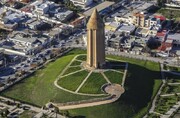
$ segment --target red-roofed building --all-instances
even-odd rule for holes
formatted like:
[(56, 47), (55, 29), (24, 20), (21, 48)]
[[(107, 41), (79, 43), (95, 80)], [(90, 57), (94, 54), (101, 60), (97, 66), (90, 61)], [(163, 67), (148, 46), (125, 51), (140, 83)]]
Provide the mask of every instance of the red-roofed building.
[(164, 29), (162, 32), (157, 32), (156, 37), (159, 37), (157, 38), (161, 39), (162, 42), (166, 40), (165, 39), (167, 33)]
[(162, 21), (166, 20), (166, 18), (164, 16), (160, 15), (156, 15), (153, 17), (158, 18)]
[(168, 51), (172, 49), (172, 42), (162, 42), (161, 45), (157, 50), (162, 51)]

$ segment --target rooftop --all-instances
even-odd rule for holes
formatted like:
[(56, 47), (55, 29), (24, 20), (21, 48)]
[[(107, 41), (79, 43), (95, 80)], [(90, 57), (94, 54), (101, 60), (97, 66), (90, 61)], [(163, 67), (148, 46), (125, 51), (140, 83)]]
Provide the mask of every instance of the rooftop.
[(114, 2), (104, 1), (106, 2), (103, 2), (100, 4), (88, 10), (83, 13), (84, 15), (89, 16), (91, 15), (94, 9), (97, 9), (98, 13), (99, 12), (104, 9), (114, 4)]
[(133, 25), (122, 24), (119, 29), (119, 31), (130, 31), (128, 32), (135, 30), (135, 26)]
[(139, 32), (143, 34), (149, 33), (147, 32), (150, 30), (143, 28), (139, 28), (138, 27), (137, 32)]
[(167, 38), (170, 39), (176, 40), (180, 40), (180, 33), (176, 33), (174, 34), (168, 34)]

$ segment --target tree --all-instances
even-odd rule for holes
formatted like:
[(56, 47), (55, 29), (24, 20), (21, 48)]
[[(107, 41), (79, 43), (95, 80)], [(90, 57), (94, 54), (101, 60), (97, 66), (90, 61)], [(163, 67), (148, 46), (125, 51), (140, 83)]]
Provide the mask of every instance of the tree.
[(10, 113), (8, 109), (5, 109), (4, 114), (6, 116)]
[(163, 7), (165, 5), (166, 1), (167, 0), (157, 0), (157, 4), (159, 7)]

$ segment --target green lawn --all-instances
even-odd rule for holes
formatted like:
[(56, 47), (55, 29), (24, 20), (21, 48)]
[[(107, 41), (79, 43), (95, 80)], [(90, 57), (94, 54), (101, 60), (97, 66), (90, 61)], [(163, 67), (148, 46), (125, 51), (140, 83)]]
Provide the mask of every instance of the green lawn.
[(86, 61), (86, 55), (81, 55), (76, 58), (77, 60)]
[(170, 12), (174, 13), (171, 15), (173, 15), (173, 19), (174, 18), (178, 21), (180, 21), (180, 10), (174, 10), (170, 9), (172, 10), (168, 9), (162, 8), (156, 12), (159, 13), (166, 17), (166, 18), (170, 18)]
[(63, 75), (65, 75), (76, 71), (81, 70), (81, 67), (69, 67), (65, 72)]
[(55, 81), (57, 77), (61, 72), (74, 57), (76, 55), (85, 52), (81, 50), (75, 50), (68, 53), (68, 54), (60, 58), (55, 61), (50, 63), (44, 68), (40, 70), (39, 70), (30, 77), (27, 78), (17, 84), (16, 85), (1, 93), (1, 95), (13, 98), (19, 100), (34, 104), (40, 106), (42, 106), (51, 100), (53, 101), (60, 102), (65, 102), (75, 100), (89, 99), (93, 97), (81, 96), (72, 94), (61, 90), (54, 86), (54, 81)]
[(178, 85), (168, 85), (166, 86), (165, 86), (162, 92), (162, 94), (166, 94), (179, 93), (180, 91), (180, 86)]
[[(128, 72), (125, 84), (125, 92), (118, 101), (111, 104), (104, 105), (86, 108), (71, 110), (69, 110), (70, 115), (77, 116), (81, 117), (86, 116), (86, 118), (134, 118), (132, 117), (140, 118), (146, 113), (149, 105), (152, 98), (155, 94), (161, 84), (159, 68), (159, 64), (147, 61), (143, 61), (115, 56), (107, 56), (109, 57), (129, 62)], [(70, 52), (66, 55), (49, 64), (44, 68), (36, 72), (33, 76), (29, 77), (7, 90), (1, 93), (2, 95), (14, 98), (20, 100), (35, 104), (41, 106), (45, 104), (50, 100), (58, 102), (62, 102), (78, 100), (94, 98), (94, 97), (76, 95), (65, 92), (55, 87), (53, 83), (58, 75), (59, 75), (69, 62), (73, 59), (75, 55), (85, 53), (85, 51), (79, 50), (75, 50)]]
[(149, 113), (148, 118), (160, 118), (160, 116), (156, 114), (152, 114), (154, 113), (150, 114)]
[(104, 73), (108, 79), (109, 79), (111, 83), (116, 83), (121, 84), (122, 83), (123, 73), (119, 73), (114, 71), (108, 71), (104, 72)]
[(166, 73), (165, 76), (166, 77), (168, 81), (166, 82), (171, 83), (177, 83), (175, 82), (180, 83), (180, 76), (171, 74), (170, 73)]
[(93, 94), (102, 93), (101, 88), (102, 85), (106, 83), (107, 83), (105, 79), (104, 78), (101, 73), (92, 73), (87, 80), (80, 90), (79, 92), (86, 93), (92, 93)]
[(155, 111), (159, 113), (164, 114), (174, 105), (175, 105), (178, 100), (178, 97), (176, 96), (171, 96), (167, 97), (160, 97), (156, 105), (155, 110)]
[(71, 65), (69, 66), (77, 66), (81, 64), (83, 62), (77, 61), (73, 61)]
[(164, 69), (167, 70), (175, 72), (180, 72), (180, 67), (175, 67), (164, 65)]
[(84, 71), (79, 72), (65, 77), (61, 78), (58, 82), (59, 85), (69, 90), (75, 91), (82, 82), (86, 77), (88, 74), (88, 72), (84, 70)]

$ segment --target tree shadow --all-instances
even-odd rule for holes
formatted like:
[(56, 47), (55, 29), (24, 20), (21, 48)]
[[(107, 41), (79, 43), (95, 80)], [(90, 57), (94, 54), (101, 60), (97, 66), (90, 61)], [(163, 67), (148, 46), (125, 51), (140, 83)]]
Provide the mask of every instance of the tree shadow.
[(73, 116), (75, 117), (71, 117), (74, 118), (87, 118), (84, 116)]
[(135, 112), (137, 112), (143, 108), (148, 106), (148, 104), (151, 100), (153, 96), (153, 88), (155, 84), (155, 80), (157, 79), (161, 79), (161, 76), (159, 71), (153, 71), (141, 66), (134, 64), (129, 63), (128, 70), (128, 72), (125, 83), (125, 93), (123, 94), (122, 95), (118, 101), (122, 101), (128, 105), (130, 105)]
[(116, 61), (112, 60), (108, 60), (107, 62), (106, 60), (106, 69), (125, 69), (126, 63), (124, 62)]

